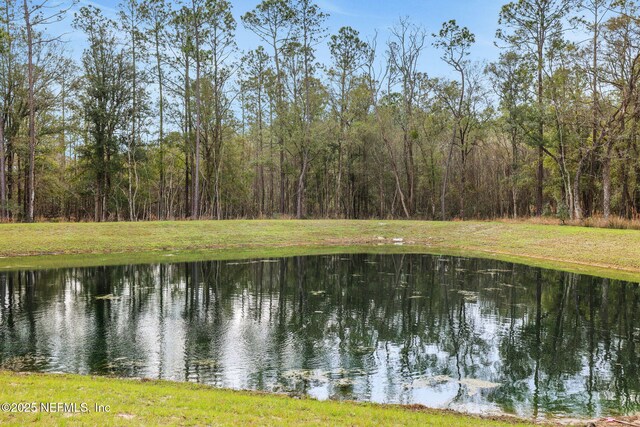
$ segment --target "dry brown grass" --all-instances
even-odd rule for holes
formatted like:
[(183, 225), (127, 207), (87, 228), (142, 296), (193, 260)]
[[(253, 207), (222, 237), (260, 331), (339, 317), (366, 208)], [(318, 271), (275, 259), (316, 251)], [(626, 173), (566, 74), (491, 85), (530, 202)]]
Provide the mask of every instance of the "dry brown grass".
[[(626, 230), (640, 230), (640, 219), (630, 219), (619, 217), (610, 217), (608, 220), (601, 216), (594, 216), (579, 220), (568, 220), (563, 224), (566, 225), (593, 228), (619, 229)], [(500, 219), (496, 221), (507, 223), (516, 224), (554, 225), (561, 225), (562, 221), (553, 217), (528, 217), (530, 218), (507, 219)]]

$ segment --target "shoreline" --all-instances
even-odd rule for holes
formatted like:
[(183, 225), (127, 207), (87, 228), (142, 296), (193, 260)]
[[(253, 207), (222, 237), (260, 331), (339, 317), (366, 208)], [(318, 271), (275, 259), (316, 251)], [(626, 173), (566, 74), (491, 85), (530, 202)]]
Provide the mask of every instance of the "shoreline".
[(621, 280), (640, 282), (640, 231), (521, 223), (485, 222), (453, 222), (350, 220), (231, 220), (227, 221), (181, 221), (173, 222), (0, 224), (0, 270), (33, 269), (132, 264), (277, 257), (347, 253), (410, 253), (478, 257)]
[[(0, 381), (8, 385), (0, 392), (0, 402), (18, 401), (35, 403), (40, 410), (40, 402), (70, 404), (73, 411), (46, 413), (40, 411), (29, 413), (4, 411), (0, 412), (1, 424), (62, 421), (74, 425), (93, 424), (98, 418), (101, 425), (112, 425), (111, 421), (115, 419), (115, 425), (151, 422), (157, 425), (172, 425), (176, 414), (151, 420), (142, 419), (147, 409), (152, 412), (154, 403), (164, 400), (163, 404), (170, 407), (178, 397), (183, 400), (180, 408), (173, 408), (177, 413), (193, 404), (204, 404), (203, 411), (189, 410), (197, 424), (204, 422), (219, 424), (245, 423), (245, 409), (249, 412), (254, 411), (260, 425), (301, 425), (336, 422), (340, 425), (404, 425), (465, 426), (471, 424), (500, 427), (511, 426), (557, 425), (548, 421), (533, 421), (511, 415), (476, 415), (445, 409), (437, 409), (418, 404), (385, 404), (353, 401), (321, 400), (308, 397), (292, 397), (288, 394), (220, 388), (202, 384), (188, 382), (71, 374), (0, 371)], [(146, 402), (144, 410), (135, 414), (136, 404), (119, 400), (120, 394), (127, 395), (133, 393)], [(216, 409), (208, 408), (207, 402), (219, 405), (231, 403), (221, 416)], [(94, 410), (96, 406), (109, 406), (109, 411), (98, 412)], [(271, 412), (287, 411), (289, 415), (273, 417)], [(236, 404), (250, 402), (252, 407), (238, 408)], [(84, 403), (89, 410), (85, 412), (75, 411)], [(62, 398), (56, 399), (61, 392), (66, 395)], [(183, 419), (187, 425), (192, 423)]]
[[(127, 377), (58, 373), (21, 372), (0, 370), (0, 381), (8, 385), (0, 390), (1, 403), (18, 401), (34, 406), (35, 412), (0, 410), (0, 424), (7, 425), (59, 422), (69, 425), (134, 425), (151, 421), (154, 425), (175, 425), (176, 418), (189, 425), (189, 415), (181, 413), (187, 409), (197, 422), (213, 422), (217, 425), (233, 425), (252, 421), (262, 425), (314, 425), (331, 422), (335, 425), (352, 425), (363, 426), (396, 425), (456, 426), (481, 425), (491, 427), (528, 426), (592, 426), (601, 427), (611, 425), (611, 417), (554, 417), (531, 419), (509, 414), (473, 414), (448, 409), (432, 408), (422, 404), (398, 404), (345, 400), (321, 400), (306, 396), (295, 396), (285, 393), (223, 388), (193, 382)], [(175, 407), (150, 420), (142, 418), (155, 411), (153, 403), (161, 403), (170, 408), (176, 399), (184, 399), (179, 408)], [(640, 421), (639, 415), (613, 417), (616, 423), (631, 425)], [(133, 393), (145, 400), (144, 410), (140, 405), (119, 399)], [(211, 404), (226, 406), (224, 411), (210, 409)], [(254, 405), (248, 408), (234, 406), (247, 403)], [(285, 410), (289, 415), (272, 415)], [(60, 404), (67, 405), (67, 410), (60, 410)], [(200, 404), (204, 407), (191, 408)], [(58, 408), (51, 412), (52, 406)]]

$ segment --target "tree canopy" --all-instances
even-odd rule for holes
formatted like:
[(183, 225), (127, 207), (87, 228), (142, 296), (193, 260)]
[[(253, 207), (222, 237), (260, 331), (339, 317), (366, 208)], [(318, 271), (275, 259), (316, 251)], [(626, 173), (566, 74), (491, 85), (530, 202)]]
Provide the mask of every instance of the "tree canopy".
[[(579, 219), (594, 215), (640, 217), (640, 22), (637, 5), (630, 0), (515, 0), (501, 7), (495, 41), (502, 53), (492, 64), (470, 60), (477, 43), (474, 32), (451, 18), (430, 31), (408, 18), (399, 18), (385, 41), (346, 26), (330, 32), (327, 13), (311, 0), (264, 0), (240, 17), (228, 0), (192, 0), (175, 3), (158, 0), (125, 0), (120, 6), (117, 21), (108, 19), (98, 6), (81, 6), (73, 16), (74, 28), (88, 41), (80, 58), (73, 58), (64, 47), (65, 34), (50, 34), (50, 23), (69, 15), (72, 4), (5, 0), (0, 15), (0, 221), (31, 221), (37, 219), (94, 220), (98, 221), (197, 218), (282, 217), (462, 219), (554, 215)], [(238, 25), (255, 34), (261, 43), (248, 51), (239, 50), (236, 41)], [(450, 71), (447, 77), (433, 77), (421, 64), (442, 60)], [(319, 61), (319, 47), (327, 47), (327, 61)]]

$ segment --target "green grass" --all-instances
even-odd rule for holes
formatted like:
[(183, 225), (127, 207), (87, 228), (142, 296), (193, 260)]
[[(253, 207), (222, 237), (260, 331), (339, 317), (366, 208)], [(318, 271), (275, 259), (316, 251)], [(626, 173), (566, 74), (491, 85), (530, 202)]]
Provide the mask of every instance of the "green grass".
[[(160, 222), (4, 224), (0, 226), (0, 268), (29, 268), (75, 266), (208, 259), (278, 256), (346, 252), (421, 252), (488, 257), (540, 266), (640, 282), (640, 231), (497, 222), (462, 222), (315, 220), (304, 221), (284, 220), (238, 220), (234, 221), (190, 221)], [(404, 238), (404, 246), (393, 246), (392, 238)]]
[[(348, 221), (202, 221), (123, 223), (0, 224), (0, 269), (50, 268), (115, 264), (284, 256), (311, 254), (372, 252), (397, 253), (434, 253), (486, 257), (640, 282), (640, 231), (494, 222)], [(479, 419), (455, 413), (403, 407), (293, 399), (281, 396), (213, 389), (193, 384), (86, 377), (71, 375), (29, 375), (0, 372), (0, 402), (69, 402), (110, 405), (111, 413), (61, 414), (28, 414), (0, 413), (0, 424), (121, 425), (414, 425), (450, 426), (483, 425), (489, 426), (512, 425), (518, 421), (506, 419)], [(393, 238), (403, 238), (403, 246), (394, 245)]]
[[(97, 425), (101, 426), (122, 425), (129, 426), (152, 425), (262, 425), (347, 425), (354, 426), (409, 425), (432, 426), (467, 426), (472, 425), (497, 426), (532, 425), (522, 421), (507, 419), (484, 419), (456, 414), (448, 411), (429, 410), (419, 407), (406, 407), (360, 403), (295, 399), (284, 396), (216, 389), (190, 383), (176, 383), (164, 381), (144, 381), (70, 375), (18, 374), (0, 371), (0, 403), (36, 403), (39, 408), (41, 402), (76, 403), (79, 409), (81, 403), (86, 403), (90, 412), (73, 414), (57, 413), (14, 413), (0, 412), (0, 425)], [(110, 413), (94, 412), (95, 403), (110, 406)]]

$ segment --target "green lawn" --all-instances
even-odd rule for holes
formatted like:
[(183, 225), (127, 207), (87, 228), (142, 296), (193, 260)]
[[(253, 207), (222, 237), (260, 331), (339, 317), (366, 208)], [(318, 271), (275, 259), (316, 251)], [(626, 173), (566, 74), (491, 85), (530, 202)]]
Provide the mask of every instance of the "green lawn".
[[(357, 252), (417, 252), (455, 254), (493, 258), (635, 281), (640, 281), (640, 231), (492, 222), (356, 221), (329, 220), (307, 221), (199, 221), (122, 223), (0, 224), (0, 268), (39, 268), (146, 262), (172, 262), (192, 260)], [(111, 406), (111, 412), (74, 414), (50, 413), (24, 414), (0, 412), (0, 424), (28, 425), (33, 423), (71, 425), (379, 425), (487, 426), (512, 425), (518, 421), (480, 419), (452, 413), (393, 406), (301, 400), (281, 396), (213, 389), (193, 384), (101, 378), (67, 375), (29, 375), (0, 372), (0, 402), (49, 402), (102, 404)]]
[[(238, 220), (234, 221), (199, 221), (120, 223), (64, 223), (6, 224), (0, 225), (0, 260), (0, 268), (24, 268), (112, 264), (134, 262), (180, 261), (184, 260), (342, 252), (425, 252), (469, 255), (494, 258), (636, 281), (640, 280), (640, 231), (496, 222), (461, 222), (313, 220), (305, 221), (283, 220)], [(403, 238), (403, 246), (394, 245), (393, 238)]]
[[(328, 401), (322, 402), (310, 399), (298, 399), (282, 396), (215, 389), (190, 383), (177, 383), (162, 381), (142, 381), (71, 375), (20, 374), (0, 372), (0, 403), (36, 403), (36, 407), (40, 409), (40, 403), (75, 403), (80, 412), (82, 403), (87, 403), (88, 413), (22, 413), (0, 412), (0, 425), (23, 425), (35, 424), (58, 425), (94, 425), (98, 426), (125, 425), (129, 426), (152, 425), (227, 425), (231, 426), (250, 425), (319, 425), (379, 426), (383, 425), (442, 426), (450, 427), (475, 425), (490, 426), (532, 425), (522, 421), (507, 419), (486, 419), (414, 407), (387, 406), (371, 404)], [(109, 405), (109, 412), (95, 412), (95, 404)]]

